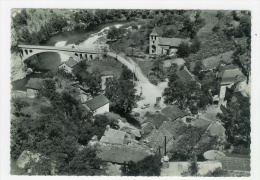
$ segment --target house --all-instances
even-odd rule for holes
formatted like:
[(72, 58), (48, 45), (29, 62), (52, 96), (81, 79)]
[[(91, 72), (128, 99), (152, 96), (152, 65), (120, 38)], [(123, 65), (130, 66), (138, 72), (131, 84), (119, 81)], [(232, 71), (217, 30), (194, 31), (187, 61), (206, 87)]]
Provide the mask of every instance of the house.
[(43, 87), (43, 79), (37, 78), (30, 78), (30, 79), (26, 85), (25, 87), (27, 88), (27, 96), (30, 98), (36, 98), (34, 97), (38, 96), (39, 92)]
[(101, 137), (100, 142), (104, 143), (115, 144), (124, 144), (124, 141), (126, 137), (126, 132), (118, 130), (112, 129), (111, 129), (108, 124), (108, 127), (107, 125), (106, 129), (103, 136)]
[(161, 33), (162, 30), (157, 27), (153, 29), (151, 35), (150, 33), (149, 48), (149, 54), (152, 55), (160, 55), (167, 54), (165, 55), (175, 56), (176, 53), (180, 44), (183, 42), (188, 42), (187, 40), (179, 38), (167, 38), (159, 36), (163, 33)]
[(78, 64), (78, 61), (74, 60), (71, 56), (67, 61), (62, 62), (59, 66), (59, 69), (64, 69), (66, 72), (71, 73), (72, 73), (73, 68)]
[(100, 95), (90, 100), (89, 100), (84, 103), (89, 110), (93, 112), (93, 115), (102, 114), (108, 112), (109, 112), (109, 101), (103, 94), (101, 95)]
[(166, 138), (166, 150), (167, 152), (173, 149), (173, 144), (174, 144), (177, 138), (181, 137), (178, 133), (178, 129), (187, 125), (181, 120), (178, 120), (174, 121), (164, 121), (160, 127), (158, 128), (160, 129), (155, 129), (143, 140), (147, 142), (147, 145), (151, 147), (156, 152), (164, 152), (165, 146), (165, 136)]
[(166, 107), (161, 110), (161, 111), (165, 117), (167, 117), (170, 121), (174, 121), (178, 119), (180, 119), (185, 120), (188, 115), (188, 113), (186, 111), (182, 110), (177, 106), (176, 105), (172, 105), (167, 107)]
[(219, 101), (219, 105), (221, 105), (224, 101), (226, 93), (226, 89), (229, 88), (230, 88), (236, 83), (244, 81), (246, 78), (237, 66), (236, 68), (228, 69), (230, 68), (222, 70), (218, 75), (218, 78), (219, 76), (221, 80), (220, 85)]
[(103, 71), (101, 75), (101, 89), (104, 90), (105, 90), (106, 86), (105, 84), (106, 82), (109, 78), (113, 78), (114, 76), (114, 75), (113, 71)]
[(188, 70), (186, 66), (184, 66), (184, 68), (182, 70), (178, 71), (177, 76), (178, 74), (179, 79), (184, 83), (187, 84), (191, 82), (192, 81), (196, 82), (196, 84), (197, 84), (199, 88), (201, 88), (201, 84), (196, 76), (195, 76)]

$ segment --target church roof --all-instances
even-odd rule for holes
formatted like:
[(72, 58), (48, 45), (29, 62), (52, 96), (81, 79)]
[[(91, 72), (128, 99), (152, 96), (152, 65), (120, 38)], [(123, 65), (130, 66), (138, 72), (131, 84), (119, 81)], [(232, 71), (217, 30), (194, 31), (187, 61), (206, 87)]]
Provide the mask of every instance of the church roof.
[(149, 35), (154, 35), (152, 36), (156, 35), (155, 36), (157, 35), (158, 37), (158, 34), (156, 30), (156, 28), (155, 28), (151, 31), (153, 32)]
[(159, 45), (172, 46), (177, 47), (183, 42), (188, 42), (184, 39), (178, 38), (169, 38), (159, 37), (159, 43), (158, 43)]

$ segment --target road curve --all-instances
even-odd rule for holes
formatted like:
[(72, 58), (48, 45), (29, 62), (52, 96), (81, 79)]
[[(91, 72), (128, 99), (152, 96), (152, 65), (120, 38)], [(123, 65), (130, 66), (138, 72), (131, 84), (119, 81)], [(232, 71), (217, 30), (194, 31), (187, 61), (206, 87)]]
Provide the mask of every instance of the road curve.
[(148, 79), (144, 74), (141, 69), (138, 65), (138, 64), (133, 61), (133, 60), (129, 58), (129, 60), (125, 59), (124, 57), (120, 55), (116, 55), (116, 54), (112, 52), (108, 52), (107, 55), (111, 57), (115, 58), (123, 64), (127, 66), (135, 75), (139, 81), (141, 81), (145, 83), (149, 83), (149, 80)]

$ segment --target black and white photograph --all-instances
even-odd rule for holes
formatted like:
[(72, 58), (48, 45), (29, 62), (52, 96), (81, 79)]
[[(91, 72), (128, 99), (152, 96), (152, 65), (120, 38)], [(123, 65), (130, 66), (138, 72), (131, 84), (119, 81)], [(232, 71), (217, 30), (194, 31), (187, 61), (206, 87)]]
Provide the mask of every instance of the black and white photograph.
[(252, 58), (252, 51), (260, 51), (252, 46), (252, 37), (259, 39), (260, 31), (253, 32), (252, 10), (247, 8), (221, 9), (177, 8), (169, 1), (164, 1), (172, 5), (165, 8), (154, 7), (150, 8), (101, 8), (97, 6), (89, 8), (86, 4), (77, 8), (61, 7), (47, 8), (43, 7), (33, 8), (24, 4), (22, 8), (12, 7), (5, 16), (9, 16), (10, 44), (6, 43), (10, 48), (8, 52), (10, 59), (0, 59), (9, 63), (10, 69), (4, 68), (9, 76), (9, 95), (6, 113), (10, 119), (2, 118), (8, 126), (9, 157), (10, 163), (4, 163), (9, 168), (9, 176), (37, 176), (123, 176), (198, 177), (251, 177), (252, 159), (252, 105), (251, 84), (256, 83), (257, 78), (252, 76), (253, 67), (251, 62), (260, 60)]

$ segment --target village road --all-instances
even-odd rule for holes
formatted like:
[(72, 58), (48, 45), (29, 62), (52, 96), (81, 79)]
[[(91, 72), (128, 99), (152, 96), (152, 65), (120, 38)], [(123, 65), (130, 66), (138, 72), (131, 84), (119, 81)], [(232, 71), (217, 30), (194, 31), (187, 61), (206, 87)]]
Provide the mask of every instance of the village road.
[[(137, 102), (138, 106), (138, 107), (132, 110), (135, 112), (139, 112), (142, 116), (146, 111), (155, 112), (157, 109), (154, 108), (154, 104), (156, 103), (156, 97), (162, 97), (162, 94), (165, 88), (166, 88), (168, 84), (167, 80), (166, 82), (159, 83), (157, 86), (149, 82), (149, 79), (144, 74), (141, 69), (136, 62), (134, 62), (131, 58), (127, 58), (127, 59), (121, 55), (116, 55), (116, 54), (112, 52), (108, 52), (107, 55), (111, 57), (115, 58), (123, 64), (127, 66), (136, 76), (139, 81), (135, 81), (135, 86), (137, 90), (138, 95), (142, 94), (142, 100), (141, 100)], [(164, 106), (163, 99), (159, 104), (162, 109)], [(150, 106), (145, 108), (141, 108), (144, 107), (144, 104), (149, 104)]]
[(121, 63), (125, 65), (134, 73), (138, 80), (144, 83), (149, 83), (149, 80), (148, 79), (144, 74), (138, 65), (133, 60), (129, 58), (128, 60), (122, 56), (120, 55), (118, 55), (112, 52), (108, 52), (107, 55), (114, 58), (118, 58), (116, 59), (121, 62)]

